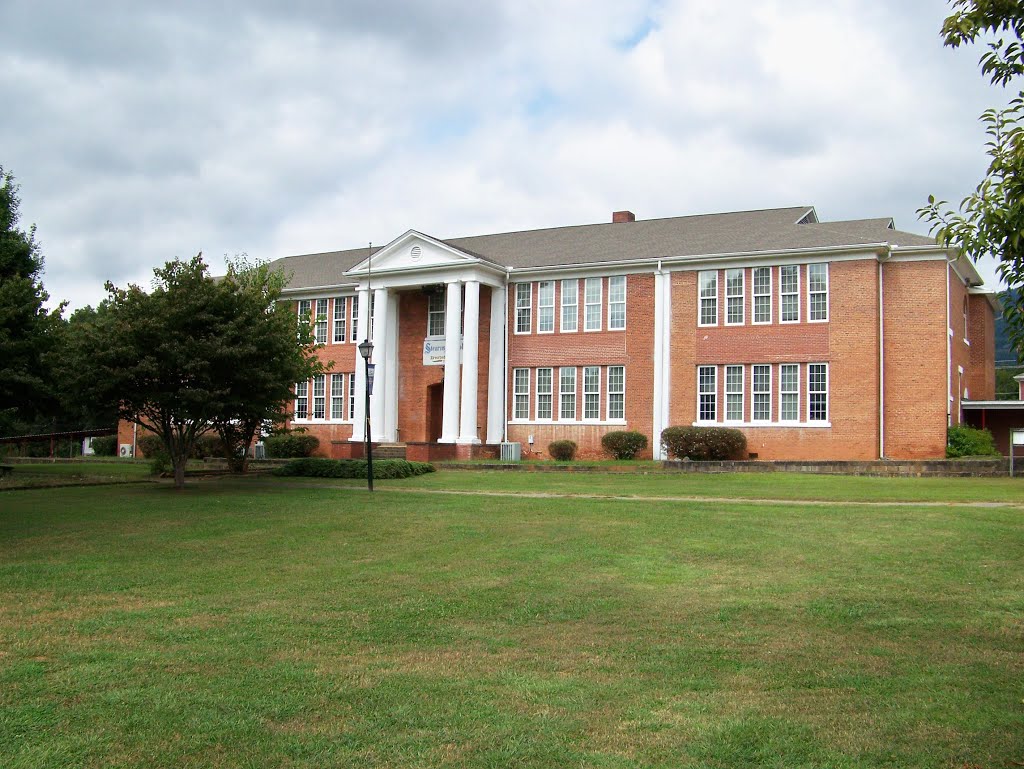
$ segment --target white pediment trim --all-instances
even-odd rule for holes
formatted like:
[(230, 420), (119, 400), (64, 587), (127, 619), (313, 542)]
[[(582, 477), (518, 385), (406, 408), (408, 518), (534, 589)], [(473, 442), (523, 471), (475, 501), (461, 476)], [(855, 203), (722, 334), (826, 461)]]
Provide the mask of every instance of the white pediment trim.
[(481, 259), (415, 230), (409, 230), (344, 273), (347, 277), (362, 278), (366, 276), (369, 268), (371, 274), (382, 274), (438, 268), (464, 267), (483, 263)]

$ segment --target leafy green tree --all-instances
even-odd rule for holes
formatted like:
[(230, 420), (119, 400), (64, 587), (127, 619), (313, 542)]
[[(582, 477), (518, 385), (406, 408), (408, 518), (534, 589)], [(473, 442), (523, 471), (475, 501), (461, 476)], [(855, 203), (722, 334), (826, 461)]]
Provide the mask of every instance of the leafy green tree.
[(49, 298), (41, 282), (44, 261), (35, 238), (35, 226), (26, 231), (18, 228), (20, 199), (13, 174), (0, 166), (0, 435), (20, 433), (55, 414), (56, 400), (52, 386), (53, 379), (48, 373), (48, 358), (56, 343), (60, 330), (63, 305), (52, 311), (46, 309), (45, 304)]
[(323, 372), (325, 368), (316, 357), (309, 322), (301, 323), (297, 332), (295, 306), (280, 299), (288, 279), (282, 272), (271, 270), (266, 263), (252, 262), (243, 255), (230, 262), (221, 286), (231, 292), (235, 305), (233, 316), (225, 330), (237, 341), (232, 347), (232, 361), (230, 371), (234, 376), (223, 399), (223, 409), (214, 420), (214, 428), (220, 437), (232, 471), (245, 472), (248, 449), (263, 426), (283, 422), (286, 418), (294, 384)]

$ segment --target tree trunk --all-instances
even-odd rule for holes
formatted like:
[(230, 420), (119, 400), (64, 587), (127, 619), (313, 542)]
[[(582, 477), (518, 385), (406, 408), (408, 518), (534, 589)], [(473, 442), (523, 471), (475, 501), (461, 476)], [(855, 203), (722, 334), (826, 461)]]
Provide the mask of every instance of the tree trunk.
[(174, 483), (175, 489), (180, 490), (184, 489), (185, 483), (185, 467), (188, 458), (186, 453), (185, 457), (177, 455), (172, 457), (172, 461), (174, 474)]

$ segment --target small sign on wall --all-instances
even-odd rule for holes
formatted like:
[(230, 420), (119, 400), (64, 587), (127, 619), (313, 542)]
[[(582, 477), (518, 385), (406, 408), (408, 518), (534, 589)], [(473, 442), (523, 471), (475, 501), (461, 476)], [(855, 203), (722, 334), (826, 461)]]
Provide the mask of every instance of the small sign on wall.
[[(442, 336), (426, 337), (423, 346), (423, 366), (433, 366), (444, 365), (446, 357), (446, 349), (445, 338)], [(462, 360), (462, 339), (460, 336), (459, 364), (461, 364)]]

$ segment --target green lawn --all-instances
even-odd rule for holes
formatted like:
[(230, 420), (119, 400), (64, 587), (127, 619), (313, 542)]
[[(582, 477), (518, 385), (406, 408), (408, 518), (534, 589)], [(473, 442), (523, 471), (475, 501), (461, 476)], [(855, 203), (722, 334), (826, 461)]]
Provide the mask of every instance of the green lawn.
[(39, 462), (13, 464), (11, 473), (0, 477), (0, 490), (12, 488), (39, 487), (74, 484), (103, 484), (143, 480), (150, 477), (149, 463), (140, 461), (108, 460), (88, 460), (73, 462), (49, 462), (41, 459)]
[[(421, 484), (503, 486), (521, 476), (444, 473), (425, 479), (381, 483), (382, 493), (263, 480), (197, 482), (181, 493), (157, 484), (3, 492), (0, 501), (0, 762), (6, 767), (377, 767), (1011, 767), (1024, 760), (1024, 512), (1015, 507), (813, 507), (729, 503), (460, 496), (389, 491)], [(583, 494), (626, 482), (628, 493), (662, 495), (691, 481), (580, 475), (564, 481)], [(737, 491), (761, 476), (714, 476), (699, 488)], [(877, 498), (876, 479), (842, 479), (850, 498)], [(944, 487), (908, 480), (895, 495), (930, 500)], [(978, 498), (1005, 498), (1020, 486), (974, 480)], [(807, 478), (807, 497), (837, 491), (833, 479)], [(534, 490), (552, 479), (530, 475), (518, 489)], [(799, 481), (784, 478), (779, 489), (799, 497)]]

